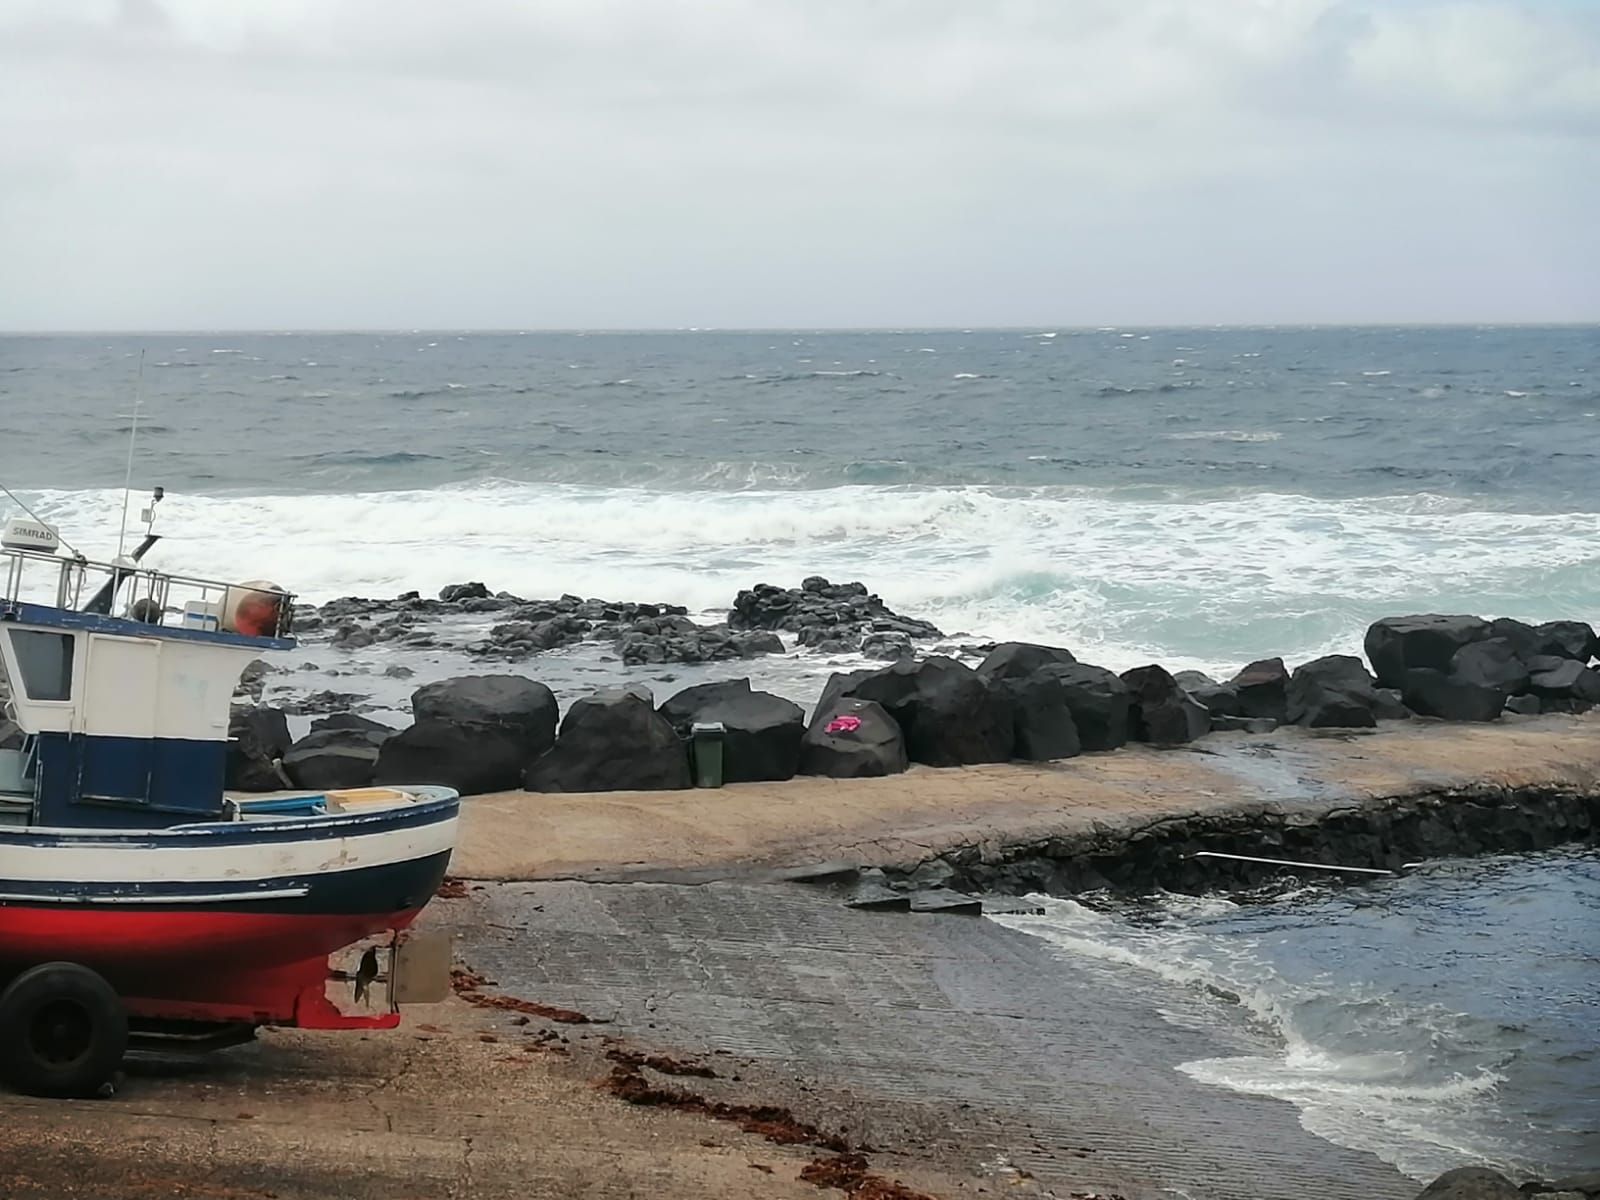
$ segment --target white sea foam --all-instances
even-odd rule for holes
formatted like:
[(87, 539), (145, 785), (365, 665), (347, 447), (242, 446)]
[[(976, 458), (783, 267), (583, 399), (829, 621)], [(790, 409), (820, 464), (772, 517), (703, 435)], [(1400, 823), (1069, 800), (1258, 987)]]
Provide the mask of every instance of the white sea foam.
[[(976, 639), (1016, 638), (1055, 642), (1119, 670), (1155, 659), (1177, 669), (1229, 670), (1271, 651), (1295, 661), (1330, 652), (1358, 653), (1364, 627), (1379, 616), (1398, 611), (1477, 611), (1542, 620), (1558, 615), (1593, 617), (1600, 606), (1600, 513), (1536, 515), (1473, 510), (1460, 501), (1426, 495), (1334, 501), (1268, 493), (1181, 502), (1069, 488), (841, 487), (819, 490), (724, 490), (730, 479), (718, 477), (703, 490), (664, 491), (491, 481), (406, 492), (206, 496), (172, 493), (161, 507), (158, 529), (168, 534), (152, 561), (209, 576), (269, 577), (317, 601), (346, 594), (388, 595), (473, 578), (532, 597), (574, 591), (609, 598), (675, 601), (699, 610), (727, 606), (738, 589), (761, 580), (791, 584), (812, 573), (864, 580), (896, 608)], [(121, 512), (119, 490), (25, 494), (89, 553), (107, 552)]]
[[(1416, 1065), (1402, 1046), (1412, 1031), (1448, 1027), (1450, 1013), (1406, 1009), (1328, 979), (1315, 986), (1289, 983), (1254, 952), (1252, 940), (1212, 938), (1183, 919), (1137, 923), (1066, 900), (1032, 895), (1043, 915), (1003, 915), (990, 919), (1046, 940), (1067, 960), (1091, 959), (1153, 974), (1215, 1008), (1240, 1007), (1282, 1047), (1279, 1051), (1197, 1060), (1177, 1069), (1206, 1084), (1287, 1100), (1300, 1110), (1302, 1124), (1310, 1131), (1342, 1145), (1369, 1151), (1421, 1180), (1498, 1148), (1484, 1143), (1482, 1111), (1502, 1077), (1488, 1069), (1442, 1078), (1416, 1078)], [(1192, 919), (1234, 907), (1227, 900), (1167, 897), (1168, 917)], [(1341, 1031), (1351, 1022), (1360, 1026), (1363, 1042), (1372, 1039), (1374, 1025), (1392, 1032), (1393, 1050), (1344, 1046)], [(1162, 1015), (1185, 1028), (1204, 1028), (1188, 1008)]]
[(1168, 435), (1171, 440), (1208, 440), (1247, 443), (1261, 443), (1281, 440), (1281, 433), (1273, 431), (1214, 430), (1212, 431), (1196, 431), (1176, 433)]

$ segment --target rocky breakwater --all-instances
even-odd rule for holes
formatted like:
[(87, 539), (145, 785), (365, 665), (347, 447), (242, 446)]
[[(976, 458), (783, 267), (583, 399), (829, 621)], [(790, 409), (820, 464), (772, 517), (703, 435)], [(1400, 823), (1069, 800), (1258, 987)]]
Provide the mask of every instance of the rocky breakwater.
[[(1600, 645), (1586, 622), (1557, 621), (1535, 626), (1511, 620), (1429, 614), (1382, 619), (1368, 629), (1364, 643), (1374, 671), (1354, 656), (1328, 655), (1289, 670), (1280, 658), (1258, 660), (1223, 682), (1193, 671), (1173, 676), (1155, 664), (1116, 674), (1068, 661), (1064, 651), (1024, 646), (1000, 646), (978, 670), (1011, 704), (1019, 758), (1024, 726), (1053, 727), (1057, 700), (1038, 680), (1057, 679), (1066, 687), (1066, 706), (1084, 749), (1112, 749), (1130, 739), (1165, 748), (1193, 742), (1210, 730), (1269, 733), (1281, 724), (1331, 731), (1373, 729), (1388, 721), (1483, 722), (1534, 715), (1583, 713), (1600, 700), (1600, 671), (1591, 663)], [(942, 885), (974, 891), (1071, 893), (1102, 888), (1200, 890), (1221, 886), (1247, 886), (1279, 871), (1273, 864), (1196, 858), (1204, 852), (1393, 869), (1408, 861), (1467, 853), (1537, 849), (1594, 837), (1600, 830), (1600, 795), (1564, 788), (1503, 789), (1487, 782), (1463, 794), (1417, 793), (1370, 804), (1336, 804), (1316, 814), (1238, 808), (1190, 817), (1169, 814), (1145, 827), (1109, 828), (1083, 836), (1008, 847), (998, 854), (971, 848), (942, 856), (897, 879), (902, 886)], [(1057, 740), (1049, 757), (1069, 757), (1069, 743)]]
[[(857, 778), (897, 773), (913, 763), (942, 768), (1010, 761), (1042, 762), (1113, 751), (1133, 740), (1155, 747), (1184, 747), (1214, 730), (1266, 733), (1284, 723), (1315, 729), (1359, 729), (1416, 716), (1481, 722), (1509, 714), (1583, 711), (1600, 697), (1600, 672), (1590, 665), (1599, 644), (1589, 625), (1567, 620), (1538, 625), (1470, 617), (1424, 615), (1387, 618), (1372, 624), (1364, 640), (1374, 671), (1355, 656), (1326, 656), (1290, 669), (1279, 657), (1253, 661), (1225, 681), (1150, 664), (1119, 673), (1081, 661), (1066, 648), (1009, 642), (993, 648), (975, 667), (951, 657), (898, 655), (888, 666), (833, 675), (807, 722), (799, 704), (752, 688), (748, 679), (696, 685), (659, 705), (643, 686), (607, 691), (574, 702), (563, 718), (548, 687), (518, 675), (463, 677), (419, 688), (412, 697), (414, 724), (400, 732), (349, 713), (333, 713), (291, 745), (282, 712), (257, 706), (236, 710), (228, 783), (238, 789), (357, 786), (374, 781), (443, 783), (469, 794), (523, 787), (546, 792), (679, 788), (691, 785), (695, 725), (721, 725), (725, 782), (777, 781), (804, 774)], [(789, 632), (817, 648), (880, 636), (933, 637), (934, 627), (895, 616), (862, 586), (810, 579), (799, 589), (758, 588), (741, 594), (729, 619), (737, 634)], [(476, 585), (440, 604), (500, 601)]]
[(794, 634), (801, 646), (826, 653), (860, 652), (872, 658), (893, 659), (912, 656), (915, 641), (944, 637), (940, 630), (928, 622), (898, 615), (859, 582), (832, 584), (826, 579), (815, 575), (804, 580), (799, 589), (784, 589), (765, 583), (737, 594), (729, 618), (730, 629), (745, 631), (782, 631)]
[[(420, 649), (454, 646), (480, 658), (519, 663), (546, 652), (587, 643), (610, 647), (626, 665), (689, 664), (745, 659), (788, 652), (782, 633), (792, 634), (800, 648), (824, 653), (857, 652), (887, 660), (911, 655), (917, 642), (943, 636), (932, 624), (897, 614), (859, 583), (834, 584), (814, 576), (792, 590), (763, 583), (737, 594), (724, 622), (704, 624), (691, 619), (686, 608), (674, 604), (607, 600), (570, 595), (534, 601), (475, 582), (446, 585), (435, 600), (410, 591), (390, 600), (345, 597), (314, 608), (298, 607), (294, 618), (298, 637), (344, 651), (384, 644)], [(471, 632), (462, 633), (463, 619), (490, 617), (487, 632), (479, 621)]]
[(1600, 1169), (1553, 1180), (1529, 1180), (1517, 1185), (1498, 1172), (1483, 1167), (1463, 1167), (1441, 1174), (1418, 1195), (1418, 1200), (1546, 1200), (1600, 1200)]
[(555, 697), (546, 686), (519, 676), (496, 675), (452, 678), (417, 689), (412, 696), (413, 724), (400, 731), (355, 714), (338, 714), (313, 721), (309, 735), (291, 743), (284, 711), (267, 706), (235, 708), (226, 783), (236, 791), (272, 791), (286, 788), (331, 789), (386, 783), (442, 784), (468, 795), (520, 787), (524, 770), (554, 744), (558, 713)]
[(1600, 641), (1591, 625), (1577, 621), (1554, 621), (1536, 626), (1513, 620), (1431, 614), (1384, 619), (1369, 627), (1364, 646), (1380, 684), (1395, 691), (1406, 706), (1418, 714), (1449, 720), (1484, 721), (1497, 719), (1506, 711), (1522, 714), (1584, 711), (1600, 701), (1600, 672), (1589, 665), (1600, 649)]

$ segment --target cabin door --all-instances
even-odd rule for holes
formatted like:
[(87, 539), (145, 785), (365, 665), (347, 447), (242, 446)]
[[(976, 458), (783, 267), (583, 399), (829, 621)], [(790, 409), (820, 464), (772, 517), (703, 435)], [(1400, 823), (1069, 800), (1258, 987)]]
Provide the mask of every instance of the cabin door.
[(89, 636), (81, 721), (82, 752), (79, 799), (89, 803), (147, 806), (152, 802), (151, 783), (156, 761), (156, 698), (158, 693), (161, 644), (155, 640), (96, 634)]

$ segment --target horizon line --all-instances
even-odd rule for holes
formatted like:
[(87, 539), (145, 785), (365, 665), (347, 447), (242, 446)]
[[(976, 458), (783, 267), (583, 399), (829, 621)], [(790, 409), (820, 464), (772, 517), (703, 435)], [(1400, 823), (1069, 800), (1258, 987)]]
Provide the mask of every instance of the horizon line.
[(1383, 329), (1547, 329), (1600, 327), (1600, 317), (1558, 320), (1340, 321), (1272, 322), (1134, 322), (941, 325), (756, 325), (749, 326), (685, 325), (599, 326), (344, 326), (109, 328), (0, 329), (0, 337), (183, 336), (220, 334), (252, 336), (462, 334), (503, 335), (573, 334), (577, 335), (727, 333), (731, 334), (820, 333), (974, 333), (1046, 331), (1094, 332), (1117, 330), (1181, 330), (1185, 331)]

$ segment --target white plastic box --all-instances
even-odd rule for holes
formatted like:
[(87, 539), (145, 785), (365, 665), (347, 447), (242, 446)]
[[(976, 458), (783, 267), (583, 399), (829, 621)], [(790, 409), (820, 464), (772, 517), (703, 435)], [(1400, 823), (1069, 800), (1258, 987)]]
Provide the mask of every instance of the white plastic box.
[(182, 623), (182, 628), (216, 632), (220, 629), (222, 605), (200, 601), (191, 601), (184, 604)]

